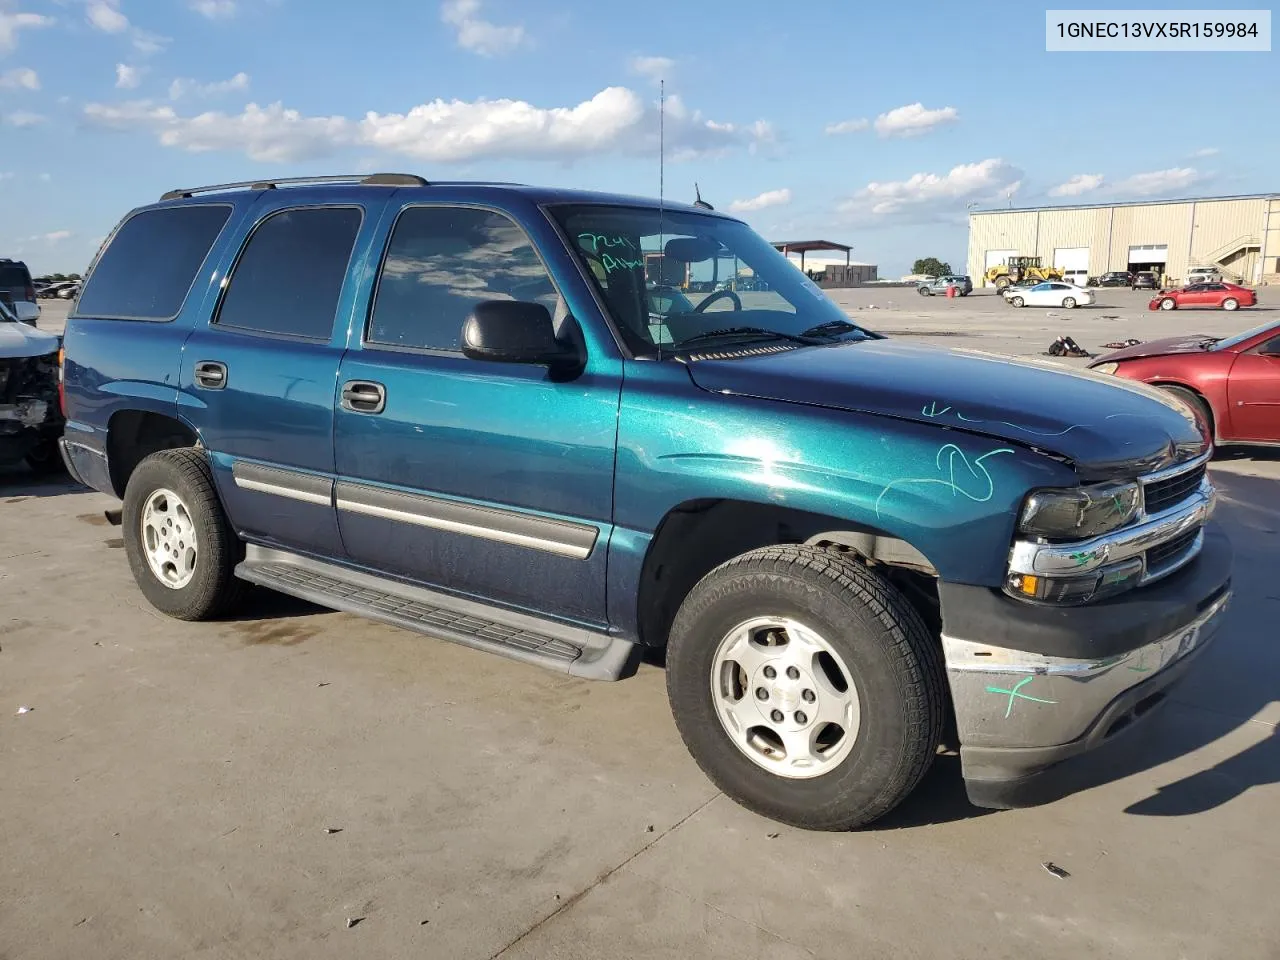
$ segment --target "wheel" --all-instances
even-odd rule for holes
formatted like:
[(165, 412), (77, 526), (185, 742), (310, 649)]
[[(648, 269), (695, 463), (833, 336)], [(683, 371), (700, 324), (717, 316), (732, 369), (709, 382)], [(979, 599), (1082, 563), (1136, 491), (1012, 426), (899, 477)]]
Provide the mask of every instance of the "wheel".
[(28, 467), (35, 473), (42, 476), (50, 476), (63, 472), (65, 468), (58, 446), (56, 438), (42, 441), (34, 448), (26, 454), (25, 460)]
[(1176, 301), (1172, 298), (1165, 297), (1160, 303), (1160, 309), (1163, 310), (1168, 311), (1176, 309), (1177, 305)]
[(1157, 388), (1178, 399), (1191, 410), (1200, 424), (1205, 436), (1213, 443), (1215, 434), (1214, 425), (1214, 420), (1211, 409), (1201, 396), (1193, 391), (1182, 387), (1160, 384)]
[(909, 794), (928, 770), (940, 740), (946, 701), (940, 646), (914, 609), (888, 581), (851, 558), (812, 547), (787, 545), (758, 549), (727, 562), (706, 576), (683, 601), (673, 624), (666, 656), (668, 694), (677, 727), (697, 764), (723, 792), (753, 811), (803, 829), (842, 830), (867, 824), (887, 813)]
[(1015, 295), (1009, 299), (1009, 302), (1012, 306), (1021, 308), (1025, 305), (1025, 301), (1023, 297)]
[(1238, 309), (1239, 305), (1238, 301), (1234, 298), (1226, 298), (1222, 303), (1222, 309), (1229, 311), (1234, 311)]
[(931, 292), (925, 287), (918, 287), (918, 293), (922, 296), (932, 296)]
[(122, 521), (124, 545), (134, 579), (149, 602), (164, 613), (182, 620), (207, 620), (230, 611), (243, 593), (243, 583), (232, 574), (244, 551), (221, 507), (205, 455), (193, 448), (161, 451), (144, 459), (132, 473), (125, 492)]
[(1077, 305), (1076, 300), (1072, 297), (1065, 297), (1062, 302), (1062, 307), (1066, 309), (1074, 309)]
[(1002, 292), (1011, 285), (1011, 281), (1005, 278), (1000, 278), (995, 281), (997, 292)]

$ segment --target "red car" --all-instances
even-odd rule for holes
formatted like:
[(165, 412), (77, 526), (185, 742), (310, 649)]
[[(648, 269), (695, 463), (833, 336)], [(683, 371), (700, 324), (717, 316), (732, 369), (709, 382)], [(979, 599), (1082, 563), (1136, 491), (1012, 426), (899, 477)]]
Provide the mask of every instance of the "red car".
[(1230, 311), (1243, 307), (1256, 306), (1257, 300), (1255, 292), (1249, 288), (1225, 282), (1209, 282), (1188, 285), (1179, 290), (1158, 292), (1149, 303), (1149, 310), (1169, 310), (1185, 307), (1199, 307), (1218, 308)]
[(1280, 445), (1280, 322), (1274, 319), (1263, 325), (1225, 339), (1200, 335), (1184, 336), (1144, 342), (1100, 357), (1089, 366), (1092, 370), (1153, 384), (1181, 400), (1194, 413), (1217, 444), (1251, 444)]

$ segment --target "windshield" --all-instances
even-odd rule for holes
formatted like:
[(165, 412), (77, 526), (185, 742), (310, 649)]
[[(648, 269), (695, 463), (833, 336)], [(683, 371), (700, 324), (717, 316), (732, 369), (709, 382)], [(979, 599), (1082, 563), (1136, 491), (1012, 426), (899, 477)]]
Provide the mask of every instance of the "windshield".
[(1211, 349), (1216, 350), (1223, 350), (1232, 348), (1253, 338), (1265, 332), (1273, 327), (1279, 328), (1274, 320), (1272, 320), (1228, 338), (1220, 340), (1214, 343)]
[(552, 210), (592, 277), (617, 326), (630, 347), (639, 354), (655, 353), (654, 347), (677, 349), (688, 342), (749, 337), (860, 339), (871, 335), (855, 327), (843, 311), (810, 279), (744, 223), (724, 218), (678, 211), (612, 206), (563, 206)]

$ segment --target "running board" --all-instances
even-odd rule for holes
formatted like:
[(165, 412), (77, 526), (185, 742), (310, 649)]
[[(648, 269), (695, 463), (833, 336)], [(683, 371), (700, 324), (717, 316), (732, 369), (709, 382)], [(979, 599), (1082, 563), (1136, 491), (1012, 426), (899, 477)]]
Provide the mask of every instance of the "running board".
[(618, 680), (633, 663), (633, 643), (599, 632), (566, 625), (534, 616), (491, 606), (287, 552), (251, 544), (246, 547), (246, 558), (234, 571), (241, 579), (321, 605), (586, 679)]

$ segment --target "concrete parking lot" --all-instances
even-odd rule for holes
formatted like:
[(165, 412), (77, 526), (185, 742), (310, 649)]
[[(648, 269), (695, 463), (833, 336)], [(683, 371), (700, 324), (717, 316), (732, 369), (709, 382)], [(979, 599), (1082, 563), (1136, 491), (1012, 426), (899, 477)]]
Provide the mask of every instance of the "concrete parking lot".
[[(1280, 957), (1280, 918), (1274, 906), (1280, 869), (1280, 631), (1276, 557), (1280, 546), (1280, 453), (1242, 449), (1215, 461), (1221, 516), (1236, 546), (1235, 598), (1226, 626), (1124, 765), (1093, 788), (1047, 807), (1009, 812), (978, 811), (965, 802), (956, 757), (942, 756), (916, 796), (884, 822), (860, 833), (806, 834), (754, 816), (717, 793), (686, 754), (667, 711), (662, 670), (650, 665), (616, 685), (578, 681), (262, 592), (236, 621), (187, 625), (153, 612), (134, 587), (105, 496), (13, 471), (0, 478), (0, 958), (243, 958), (247, 957), (642, 958), (1260, 958)], [(1100, 307), (1072, 311), (1012, 310), (982, 292), (963, 300), (923, 299), (908, 289), (838, 291), (837, 300), (875, 330), (1015, 355), (1040, 353), (1061, 332), (1096, 352), (1104, 342), (1197, 330), (1225, 334), (1273, 317), (1280, 297), (1265, 290), (1263, 307), (1230, 315), (1206, 312), (1147, 313), (1145, 295), (1102, 290)], [(40, 325), (60, 329), (58, 305), (49, 306)], [(1071, 874), (1060, 880), (1041, 865), (1048, 860)]]

